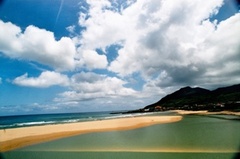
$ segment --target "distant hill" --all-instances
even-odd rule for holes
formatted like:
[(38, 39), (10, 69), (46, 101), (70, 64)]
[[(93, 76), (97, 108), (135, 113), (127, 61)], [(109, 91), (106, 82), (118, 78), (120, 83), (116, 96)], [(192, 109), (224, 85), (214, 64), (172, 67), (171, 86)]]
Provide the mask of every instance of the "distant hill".
[(198, 103), (205, 103), (209, 95), (211, 91), (209, 91), (209, 90), (197, 87), (198, 88), (192, 88), (188, 86), (188, 87), (181, 88), (181, 89), (175, 92), (164, 97), (159, 101), (156, 103), (155, 103), (156, 105), (167, 106), (173, 106), (186, 105)]
[(157, 102), (147, 106), (142, 109), (131, 111), (129, 112), (146, 112), (170, 110), (180, 109), (185, 110), (203, 110), (216, 111), (229, 110), (240, 111), (240, 84), (237, 84), (232, 86), (220, 88), (217, 89), (212, 91), (203, 88), (197, 87), (198, 88), (185, 87), (178, 90), (164, 97), (160, 100)]

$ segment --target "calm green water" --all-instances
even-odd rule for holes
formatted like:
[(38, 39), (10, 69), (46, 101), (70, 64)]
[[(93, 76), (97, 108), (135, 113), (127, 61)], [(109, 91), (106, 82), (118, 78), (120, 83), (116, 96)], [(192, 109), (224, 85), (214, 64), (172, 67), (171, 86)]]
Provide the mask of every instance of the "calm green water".
[[(139, 159), (144, 158), (162, 158), (171, 159), (182, 158), (186, 159), (190, 158), (229, 159), (235, 159), (240, 158), (237, 153), (240, 147), (240, 122), (235, 120), (227, 120), (216, 118), (201, 116), (184, 116), (182, 121), (175, 123), (157, 125), (149, 127), (126, 131), (116, 131), (97, 133), (86, 134), (62, 139), (54, 141), (27, 147), (2, 154), (2, 158), (8, 159), (9, 158), (37, 159), (44, 158), (48, 159), (57, 158), (67, 158), (71, 159), (80, 158), (129, 158), (135, 158)], [(159, 150), (162, 152), (155, 152)]]

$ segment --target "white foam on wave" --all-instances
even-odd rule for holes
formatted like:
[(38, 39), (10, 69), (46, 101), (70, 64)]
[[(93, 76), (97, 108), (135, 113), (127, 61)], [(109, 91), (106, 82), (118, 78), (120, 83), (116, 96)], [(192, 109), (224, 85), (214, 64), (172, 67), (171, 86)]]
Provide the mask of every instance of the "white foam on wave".
[(155, 113), (150, 112), (152, 113), (147, 112), (149, 113), (141, 113), (127, 114), (116, 115), (114, 116), (104, 117), (104, 119), (110, 119), (125, 118), (132, 117), (143, 116), (153, 114)]
[(48, 122), (44, 121), (41, 121), (37, 122), (32, 122), (20, 123), (13, 124), (16, 126), (25, 126), (38, 125), (52, 124), (57, 123), (54, 121), (46, 121)]

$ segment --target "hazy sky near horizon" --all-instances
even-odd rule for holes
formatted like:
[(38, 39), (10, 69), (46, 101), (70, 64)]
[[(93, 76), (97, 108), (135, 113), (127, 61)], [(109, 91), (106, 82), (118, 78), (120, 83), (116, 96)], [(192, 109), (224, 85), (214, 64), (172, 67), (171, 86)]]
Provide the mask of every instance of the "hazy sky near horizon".
[(240, 83), (240, 15), (239, 6), (235, 0), (212, 0), (206, 1), (196, 0), (89, 0), (3, 0), (0, 3), (0, 115), (77, 112), (136, 109), (155, 102), (165, 95), (185, 86), (202, 87), (209, 89)]

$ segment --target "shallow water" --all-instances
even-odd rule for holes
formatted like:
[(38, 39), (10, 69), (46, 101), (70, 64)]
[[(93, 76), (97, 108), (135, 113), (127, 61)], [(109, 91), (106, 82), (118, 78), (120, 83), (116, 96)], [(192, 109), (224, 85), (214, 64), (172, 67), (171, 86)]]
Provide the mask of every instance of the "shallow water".
[(18, 151), (20, 152), (12, 152), (4, 155), (2, 159), (9, 159), (7, 158), (18, 159), (48, 159), (78, 159), (239, 159), (239, 157), (232, 153), (154, 153), (134, 152), (43, 152), (39, 151), (33, 152), (24, 152)]
[(229, 159), (236, 158), (239, 153), (240, 143), (240, 122), (235, 120), (227, 120), (205, 116), (185, 115), (182, 121), (174, 123), (162, 124), (133, 130), (123, 131), (117, 131), (94, 133), (75, 136), (35, 145), (23, 148), (2, 154), (3, 158), (7, 159), (16, 157), (25, 159), (32, 158), (36, 159), (41, 158), (79, 158), (169, 158), (207, 158), (211, 159), (216, 158), (220, 158)]

